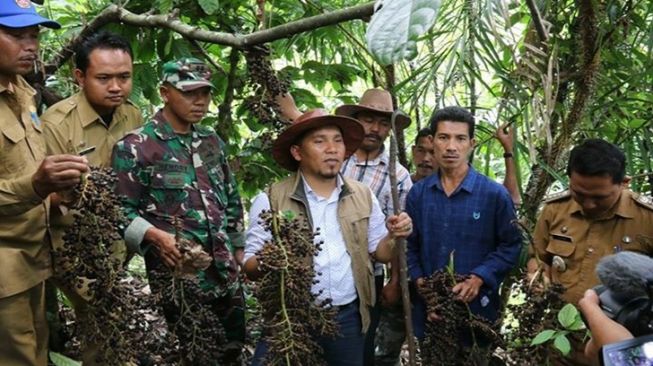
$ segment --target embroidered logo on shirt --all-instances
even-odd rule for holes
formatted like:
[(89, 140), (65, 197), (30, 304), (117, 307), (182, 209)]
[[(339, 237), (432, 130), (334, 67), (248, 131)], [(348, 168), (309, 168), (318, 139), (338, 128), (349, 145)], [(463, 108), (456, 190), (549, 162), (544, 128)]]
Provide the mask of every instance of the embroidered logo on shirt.
[(38, 128), (42, 127), (41, 126), (41, 122), (36, 112), (30, 112), (30, 114), (33, 124)]
[(488, 296), (483, 296), (480, 301), (482, 307), (486, 307), (490, 302), (490, 298), (489, 300)]
[(16, 4), (21, 8), (26, 9), (26, 8), (30, 8), (31, 2), (27, 0), (16, 0)]
[(475, 220), (479, 220), (481, 216), (481, 213), (479, 212), (473, 212), (473, 217)]

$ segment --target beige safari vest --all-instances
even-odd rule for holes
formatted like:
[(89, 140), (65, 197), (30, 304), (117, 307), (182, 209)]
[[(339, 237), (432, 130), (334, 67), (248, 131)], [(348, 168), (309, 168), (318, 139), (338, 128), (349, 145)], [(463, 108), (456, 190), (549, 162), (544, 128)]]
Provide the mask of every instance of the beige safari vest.
[(24, 291), (40, 283), (51, 275), (51, 266), (49, 245), (46, 241), (48, 203), (40, 198), (33, 189), (31, 178), (44, 157), (45, 153), (41, 130), (41, 123), (36, 113), (33, 98), (36, 92), (18, 75), (14, 84), (7, 88), (0, 86), (0, 298), (4, 298)]
[[(366, 332), (370, 324), (369, 308), (375, 304), (375, 299), (373, 270), (368, 251), (368, 226), (373, 203), (370, 191), (368, 187), (358, 182), (344, 177), (344, 182), (338, 203), (338, 220), (346, 247), (351, 259), (355, 285), (359, 300), (359, 307), (362, 323), (362, 333)], [(282, 212), (288, 210), (298, 213), (300, 217), (306, 217), (311, 228), (313, 228), (313, 224), (303, 183), (300, 175), (295, 173), (289, 177), (271, 186), (269, 190), (269, 197), (271, 209)]]

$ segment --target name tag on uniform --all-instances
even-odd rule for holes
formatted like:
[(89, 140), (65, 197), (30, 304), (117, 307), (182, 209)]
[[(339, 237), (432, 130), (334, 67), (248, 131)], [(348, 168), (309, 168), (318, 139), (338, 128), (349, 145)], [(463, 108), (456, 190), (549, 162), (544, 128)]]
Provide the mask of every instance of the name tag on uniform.
[(567, 236), (557, 234), (553, 234), (551, 235), (554, 240), (557, 240), (565, 242), (572, 243), (572, 238)]

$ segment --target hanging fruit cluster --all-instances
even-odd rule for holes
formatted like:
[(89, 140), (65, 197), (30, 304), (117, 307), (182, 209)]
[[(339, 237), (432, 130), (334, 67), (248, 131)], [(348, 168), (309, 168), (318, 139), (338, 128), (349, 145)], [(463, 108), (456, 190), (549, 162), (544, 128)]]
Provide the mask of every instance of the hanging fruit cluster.
[(281, 113), (278, 104), (273, 97), (288, 93), (289, 82), (279, 78), (273, 68), (269, 59), (270, 51), (267, 46), (256, 46), (246, 50), (245, 53), (249, 76), (249, 84), (253, 91), (252, 96), (248, 97), (244, 100), (245, 105), (262, 124), (273, 126), (277, 129), (282, 128), (288, 124), (280, 118)]
[[(418, 290), (425, 302), (427, 313), (433, 313), (439, 316), (437, 320), (426, 322), (425, 333), (425, 338), (421, 346), (421, 357), (424, 365), (475, 365), (477, 359), (489, 359), (493, 349), (502, 341), (497, 326), (484, 318), (471, 313), (467, 304), (457, 298), (452, 289), (456, 284), (464, 281), (466, 277), (462, 275), (440, 270), (425, 279), (425, 285)], [(466, 345), (461, 341), (462, 337), (473, 344)]]
[(54, 251), (54, 258), (57, 268), (56, 275), (59, 282), (81, 294), (87, 300), (88, 314), (83, 323), (76, 327), (76, 332), (84, 348), (90, 345), (99, 348), (96, 363), (106, 365), (123, 365), (141, 358), (145, 352), (140, 346), (148, 331), (147, 324), (140, 319), (138, 297), (127, 278), (119, 256), (112, 254), (114, 244), (121, 239), (121, 233), (127, 223), (117, 197), (113, 192), (116, 177), (112, 170), (92, 167), (91, 171), (73, 191), (69, 207), (73, 208), (74, 222), (66, 231), (64, 237), (64, 245)]
[(523, 294), (525, 300), (521, 302), (507, 303), (506, 312), (511, 313), (515, 320), (506, 324), (506, 343), (511, 346), (506, 349), (506, 365), (544, 365), (549, 363), (549, 358), (553, 353), (549, 343), (533, 345), (530, 343), (542, 330), (558, 328), (558, 313), (566, 304), (562, 297), (565, 289), (561, 284), (554, 283), (544, 286), (539, 283), (535, 284), (529, 278), (523, 277), (513, 287), (513, 293)]
[(273, 239), (265, 244), (257, 254), (260, 268), (264, 275), (258, 284), (255, 294), (259, 301), (264, 321), (263, 336), (269, 348), (264, 365), (325, 365), (322, 348), (316, 343), (315, 338), (323, 336), (333, 336), (338, 333), (337, 324), (335, 320), (336, 310), (330, 306), (330, 299), (318, 300), (319, 294), (311, 293), (311, 288), (316, 282), (316, 273), (313, 268), (312, 259), (320, 249), (314, 242), (314, 234), (305, 220), (299, 220), (289, 213), (283, 215), (273, 211), (266, 211), (260, 216), (265, 228), (272, 233)]
[(208, 268), (213, 260), (211, 256), (203, 250), (202, 246), (181, 236), (181, 220), (175, 219), (173, 223), (176, 229), (176, 245), (182, 257), (177, 266), (172, 270), (162, 265), (147, 270), (151, 288), (164, 312), (171, 332), (178, 340), (183, 364), (196, 365), (224, 364), (219, 360), (224, 356), (224, 347), (227, 343), (226, 334), (216, 309), (218, 298), (213, 291), (205, 291), (200, 285), (198, 274)]

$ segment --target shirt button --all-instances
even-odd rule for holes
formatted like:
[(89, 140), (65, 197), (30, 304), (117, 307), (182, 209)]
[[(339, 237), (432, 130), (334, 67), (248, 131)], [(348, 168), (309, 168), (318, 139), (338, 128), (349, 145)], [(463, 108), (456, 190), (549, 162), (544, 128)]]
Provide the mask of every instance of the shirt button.
[(588, 251), (588, 253), (592, 254), (594, 252), (594, 248), (589, 248)]

